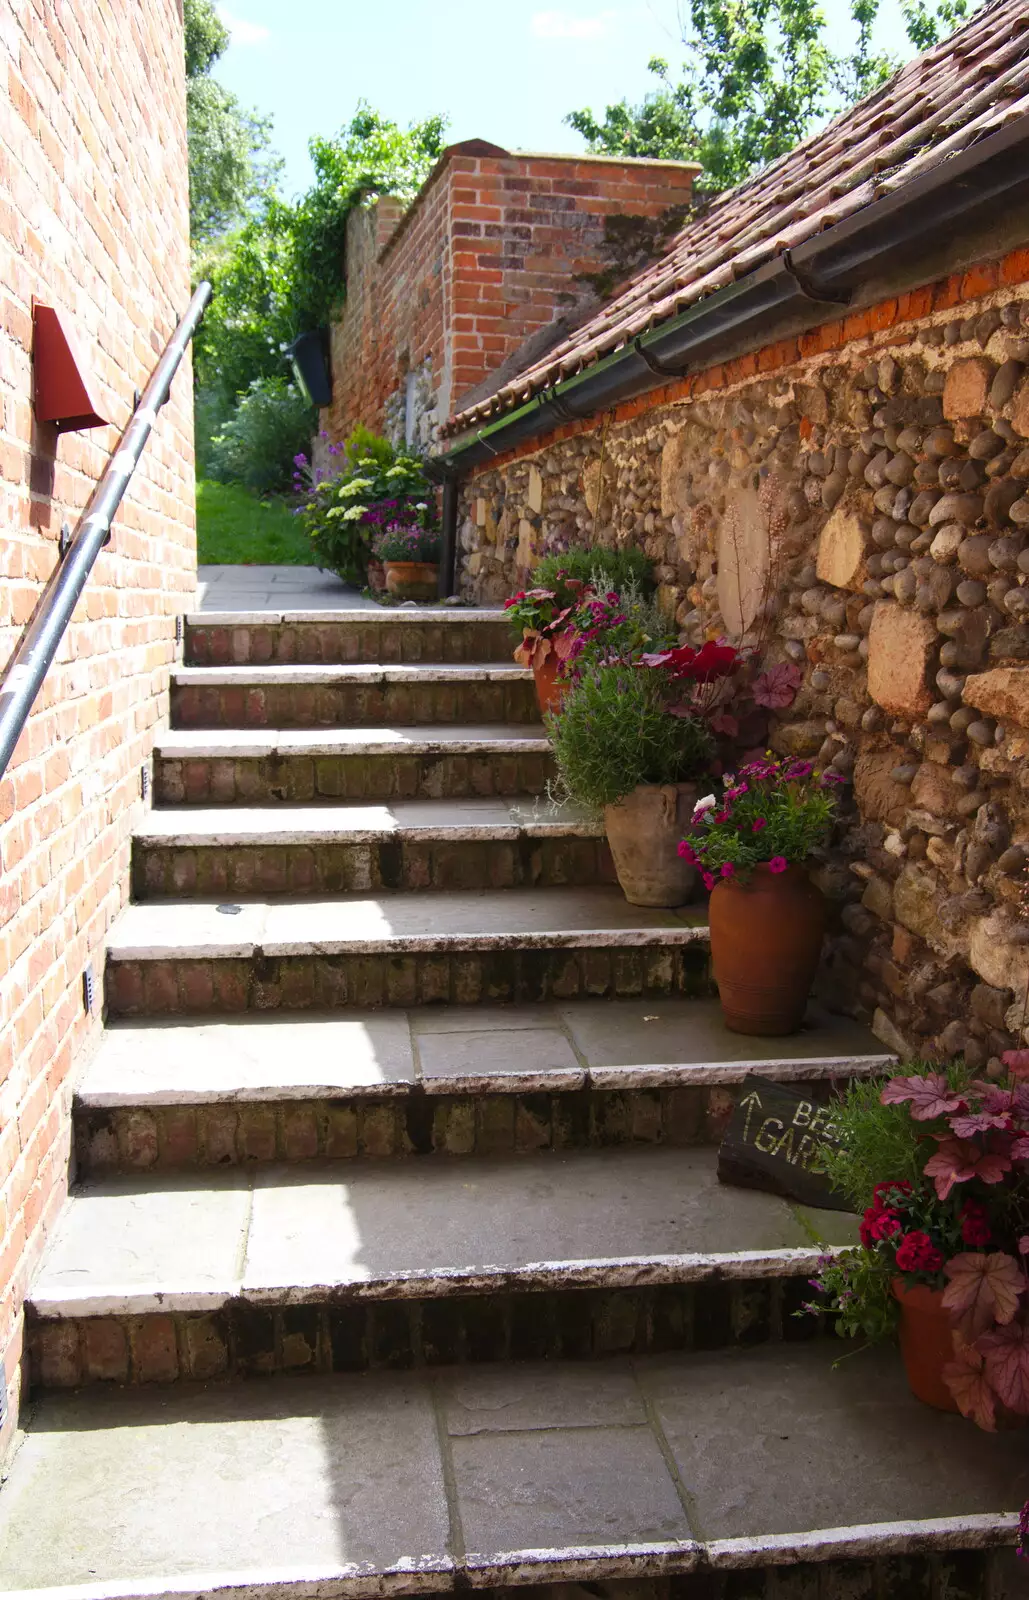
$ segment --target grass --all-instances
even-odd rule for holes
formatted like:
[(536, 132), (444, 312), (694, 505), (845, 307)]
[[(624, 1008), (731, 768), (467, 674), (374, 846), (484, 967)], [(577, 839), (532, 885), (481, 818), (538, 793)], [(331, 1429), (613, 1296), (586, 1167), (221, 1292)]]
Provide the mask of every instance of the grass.
[(317, 566), (310, 543), (290, 510), (279, 500), (263, 501), (239, 485), (198, 479), (196, 486), (198, 558), (200, 564), (284, 565)]

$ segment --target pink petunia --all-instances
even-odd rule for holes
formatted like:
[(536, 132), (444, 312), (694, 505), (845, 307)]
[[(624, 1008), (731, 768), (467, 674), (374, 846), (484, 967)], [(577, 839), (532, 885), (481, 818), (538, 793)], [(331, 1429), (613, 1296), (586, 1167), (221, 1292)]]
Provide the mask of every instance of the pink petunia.
[(755, 819), (752, 825), (752, 832), (757, 833), (763, 830), (767, 825), (765, 817), (760, 817)]
[(713, 890), (715, 883), (715, 878), (710, 872), (704, 872), (702, 876), (705, 888), (709, 891)]
[(735, 872), (734, 864), (730, 862), (724, 862), (720, 868), (720, 873), (723, 878), (729, 878), (733, 876)]
[(770, 872), (777, 874), (784, 872), (788, 866), (786, 858), (779, 856), (775, 856), (769, 860), (768, 865)]

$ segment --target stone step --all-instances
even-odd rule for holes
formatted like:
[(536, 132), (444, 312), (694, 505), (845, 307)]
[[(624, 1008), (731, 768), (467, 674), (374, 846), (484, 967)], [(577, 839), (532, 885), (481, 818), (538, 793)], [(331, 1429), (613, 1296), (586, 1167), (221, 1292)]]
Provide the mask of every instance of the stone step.
[(670, 998), (655, 1000), (579, 1001), (558, 1005), (462, 1008), (445, 1006), (386, 1013), (246, 1016), (228, 1021), (170, 1020), (113, 1024), (77, 1087), (74, 1108), (78, 1172), (88, 1174), (369, 1156), (494, 1155), (633, 1144), (689, 1146), (720, 1141), (741, 1086), (770, 1080), (803, 1087), (813, 1100), (825, 1100), (834, 1085), (853, 1077), (889, 1072), (894, 1061), (860, 1025), (812, 1011), (803, 1032), (787, 1040), (750, 1039), (727, 1032), (715, 1000)]
[(531, 672), (510, 661), (506, 663), (324, 666), (314, 665), (181, 668), (171, 674), (171, 723), (174, 728), (280, 728), (375, 725), (539, 723), (539, 710)]
[(517, 1590), (543, 1600), (589, 1595), (639, 1600), (1025, 1600), (1029, 1569), (1016, 1560), (1017, 1509), (1029, 1490), (1025, 1444), (1018, 1433), (988, 1435), (913, 1400), (893, 1350), (866, 1350), (832, 1369), (833, 1346), (820, 1343), (597, 1362), (504, 1365), (419, 1373), (280, 1378), (276, 1382), (52, 1395), (38, 1403), (0, 1499), (0, 1592), (58, 1600), (216, 1600), (314, 1600)]
[(374, 1007), (450, 1002), (464, 1005), (641, 994), (706, 993), (710, 991), (708, 936), (703, 906), (665, 912), (630, 906), (616, 888), (425, 892), (275, 901), (153, 901), (127, 907), (108, 934), (105, 987), (108, 1009), (114, 1015), (231, 1012), (347, 1006)]
[(799, 1207), (768, 1194), (718, 1184), (715, 1150), (650, 1148), (411, 1162), (370, 1161), (303, 1167), (275, 1166), (191, 1174), (154, 1173), (90, 1181), (72, 1194), (30, 1296), (30, 1373), (44, 1387), (109, 1379), (132, 1382), (260, 1373), (297, 1367), (337, 1371), (350, 1367), (435, 1364), (455, 1360), (571, 1356), (812, 1337), (814, 1319), (794, 1320), (823, 1241), (849, 1242), (856, 1237), (851, 1216)]
[(503, 609), (442, 608), (366, 609), (198, 612), (186, 617), (184, 662), (197, 666), (309, 663), (313, 664), (510, 661), (516, 640)]
[(498, 889), (545, 886), (583, 886), (615, 882), (615, 873), (601, 823), (569, 806), (556, 807), (546, 800), (469, 799), (340, 805), (314, 802), (303, 805), (167, 808), (151, 811), (133, 837), (133, 892), (136, 899), (189, 895), (337, 893), (405, 889)]
[(549, 742), (539, 726), (498, 724), (477, 726), (440, 725), (415, 729), (372, 727), (326, 730), (303, 729), (173, 730), (158, 736), (154, 751), (154, 792), (157, 805), (302, 803), (314, 800), (382, 800), (541, 795), (554, 772)]

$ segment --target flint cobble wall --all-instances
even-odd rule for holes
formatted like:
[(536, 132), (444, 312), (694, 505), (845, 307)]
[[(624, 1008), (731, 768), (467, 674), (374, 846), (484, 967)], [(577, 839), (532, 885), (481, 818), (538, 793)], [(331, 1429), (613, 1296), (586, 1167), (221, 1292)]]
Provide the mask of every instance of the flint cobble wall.
[(659, 602), (687, 640), (725, 635), (755, 644), (769, 661), (794, 661), (804, 680), (792, 706), (773, 716), (769, 736), (776, 750), (812, 757), (850, 780), (835, 846), (817, 874), (835, 909), (822, 980), (829, 999), (871, 1019), (883, 1042), (905, 1054), (955, 1056), (986, 1069), (1021, 1039), (1029, 965), (1029, 931), (1020, 914), (1029, 842), (1029, 316), (1029, 251), (1023, 250), (680, 382), (496, 464), (466, 482), (461, 515), (461, 583), (466, 593), (494, 601), (524, 583), (540, 554), (575, 544), (637, 544), (655, 560)]
[[(0, 663), (8, 660), (55, 564), (61, 522), (74, 523), (190, 291), (182, 22), (179, 0), (139, 0), (130, 7), (102, 7), (75, 0), (0, 0), (0, 52), (6, 94), (0, 107), (0, 573)], [(24, 1291), (67, 1187), (71, 1075), (100, 1030), (99, 999), (91, 1016), (83, 1005), (83, 970), (92, 961), (99, 996), (105, 931), (129, 894), (129, 832), (140, 811), (140, 773), (168, 703), (169, 668), (175, 652), (175, 614), (189, 609), (195, 582), (191, 392), (187, 362), (153, 436), (0, 789), (0, 1348), (10, 1401), (0, 1456), (16, 1417)], [(59, 437), (32, 415), (32, 297), (69, 313), (111, 426)]]

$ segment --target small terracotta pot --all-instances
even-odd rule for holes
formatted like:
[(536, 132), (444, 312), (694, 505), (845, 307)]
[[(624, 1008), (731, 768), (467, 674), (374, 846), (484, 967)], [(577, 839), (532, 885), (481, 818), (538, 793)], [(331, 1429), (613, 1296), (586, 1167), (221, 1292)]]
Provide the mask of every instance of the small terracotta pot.
[(776, 874), (761, 863), (746, 884), (721, 878), (710, 895), (709, 917), (712, 963), (725, 1023), (729, 1030), (749, 1035), (776, 1036), (795, 1032), (801, 1025), (821, 950), (825, 921), (824, 897), (810, 882), (804, 866), (793, 865)]
[(532, 668), (535, 682), (537, 698), (541, 715), (559, 710), (560, 705), (568, 686), (566, 681), (557, 677), (559, 663), (558, 658), (553, 648), (541, 660), (538, 654), (534, 660)]
[(953, 1325), (949, 1314), (943, 1305), (943, 1290), (934, 1290), (923, 1284), (906, 1287), (902, 1278), (892, 1279), (892, 1292), (901, 1309), (899, 1333), (900, 1347), (911, 1392), (923, 1403), (943, 1411), (957, 1412), (959, 1408), (943, 1377), (943, 1368), (954, 1358)]
[(386, 590), (391, 594), (407, 598), (428, 600), (436, 597), (438, 590), (438, 564), (425, 562), (407, 562), (385, 561), (384, 565)]
[(620, 886), (629, 904), (657, 907), (675, 907), (686, 903), (696, 891), (699, 873), (678, 856), (678, 845), (689, 826), (698, 791), (696, 783), (642, 785), (616, 803), (605, 807), (605, 827)]
[(368, 563), (367, 572), (368, 587), (375, 593), (384, 592), (386, 588), (386, 579), (385, 570), (382, 562), (375, 558), (371, 558)]

